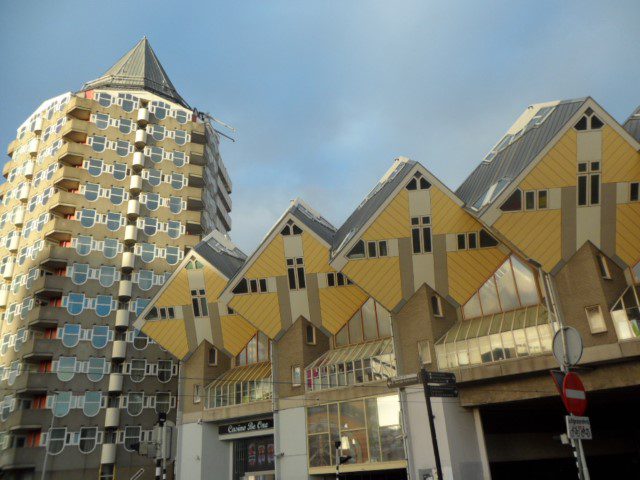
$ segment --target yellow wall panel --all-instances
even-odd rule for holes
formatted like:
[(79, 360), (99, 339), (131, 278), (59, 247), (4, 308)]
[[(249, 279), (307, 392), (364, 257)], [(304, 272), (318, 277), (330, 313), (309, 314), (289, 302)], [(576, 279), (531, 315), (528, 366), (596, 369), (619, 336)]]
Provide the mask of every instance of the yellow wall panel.
[(286, 264), (284, 254), (284, 244), (282, 236), (278, 234), (260, 254), (246, 272), (245, 275), (248, 279), (262, 278), (286, 275)]
[(248, 342), (255, 334), (257, 332), (256, 328), (239, 315), (225, 315), (220, 318), (224, 347), (228, 351), (235, 356), (245, 347)]
[(388, 257), (386, 258), (355, 260), (350, 260), (345, 266), (342, 271), (359, 286), (388, 310), (392, 310), (398, 305), (402, 298), (399, 257)]
[(488, 248), (486, 249), (452, 252), (447, 253), (447, 263), (448, 273), (449, 293), (458, 303), (463, 304), (468, 300), (497, 269), (504, 261), (508, 256), (497, 248)]
[(504, 214), (494, 223), (493, 227), (499, 231), (515, 245), (523, 251), (525, 255), (541, 263), (545, 271), (551, 271), (560, 260), (562, 248), (561, 241), (561, 210), (543, 210), (528, 212), (516, 212)]
[(606, 126), (603, 128), (602, 153), (602, 162), (603, 182), (607, 183), (636, 181), (640, 181), (640, 153), (635, 150), (631, 144), (620, 135), (612, 127)]
[(323, 244), (311, 234), (307, 232), (302, 232), (302, 239), (305, 268), (306, 273), (330, 272), (334, 271), (329, 265), (329, 248)]
[(364, 240), (378, 240), (396, 238), (403, 238), (411, 236), (411, 229), (409, 209), (409, 199), (408, 192), (403, 188), (378, 216), (361, 237)]
[(173, 306), (186, 305), (191, 303), (191, 298), (188, 280), (188, 272), (184, 266), (167, 286), (154, 305), (157, 307)]
[(616, 223), (616, 253), (628, 266), (633, 267), (640, 259), (640, 203), (634, 203), (632, 204), (622, 204), (617, 206)]
[(369, 297), (357, 286), (345, 286), (343, 287), (329, 287), (320, 289), (320, 303), (323, 326), (333, 334), (336, 334), (358, 310)]
[(206, 290), (207, 301), (212, 303), (217, 301), (220, 294), (223, 291), (227, 284), (227, 280), (215, 269), (205, 264), (204, 270), (205, 292)]
[(432, 216), (431, 221), (433, 234), (459, 233), (480, 230), (480, 224), (468, 213), (460, 206), (455, 203), (448, 195), (435, 187), (430, 188)]
[(172, 320), (147, 321), (142, 328), (142, 331), (179, 359), (183, 359), (189, 351), (189, 348), (185, 324), (185, 320), (181, 319), (174, 319)]
[(525, 190), (536, 189), (540, 189), (557, 188), (576, 185), (577, 181), (577, 134), (573, 129), (569, 129), (563, 136), (540, 161), (531, 171), (521, 183), (520, 187)]
[(279, 304), (277, 293), (257, 293), (251, 294), (235, 295), (228, 304), (253, 325), (272, 339), (281, 331), (281, 324)]

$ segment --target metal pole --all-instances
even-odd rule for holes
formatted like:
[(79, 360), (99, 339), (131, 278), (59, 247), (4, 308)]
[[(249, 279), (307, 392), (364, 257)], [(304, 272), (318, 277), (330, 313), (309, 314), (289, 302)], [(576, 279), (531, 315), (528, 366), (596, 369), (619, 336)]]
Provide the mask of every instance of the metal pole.
[(164, 436), (163, 434), (163, 430), (165, 419), (164, 415), (160, 414), (158, 421), (160, 435), (160, 439), (156, 438), (156, 463), (155, 480), (164, 480), (166, 473), (164, 466), (164, 461), (163, 440)]
[(421, 369), (421, 375), (426, 403), (433, 449), (436, 465), (437, 476), (438, 480), (443, 480), (442, 468), (441, 463), (434, 421), (434, 416), (432, 410), (431, 400), (428, 383), (427, 382), (427, 373), (425, 369)]
[(341, 447), (341, 440), (337, 440), (339, 441), (335, 441), (336, 455), (336, 480), (339, 480), (340, 455)]

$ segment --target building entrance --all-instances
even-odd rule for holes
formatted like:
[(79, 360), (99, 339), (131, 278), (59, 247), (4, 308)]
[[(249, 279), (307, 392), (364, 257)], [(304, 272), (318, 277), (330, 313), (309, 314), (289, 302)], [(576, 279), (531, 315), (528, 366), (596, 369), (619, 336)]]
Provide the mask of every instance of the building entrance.
[[(366, 472), (340, 473), (339, 479), (343, 480), (407, 480), (407, 474), (405, 469), (399, 469), (397, 470), (385, 470)], [(333, 474), (334, 475), (327, 475), (320, 477), (313, 477), (316, 478), (320, 478), (323, 480), (335, 480), (337, 475)]]

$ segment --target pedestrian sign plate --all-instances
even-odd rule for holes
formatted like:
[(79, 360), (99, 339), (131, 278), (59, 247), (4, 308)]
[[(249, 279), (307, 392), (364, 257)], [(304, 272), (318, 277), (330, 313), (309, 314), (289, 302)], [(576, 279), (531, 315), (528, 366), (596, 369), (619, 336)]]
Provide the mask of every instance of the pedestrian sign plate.
[(592, 440), (592, 433), (589, 418), (587, 417), (575, 416), (568, 415), (564, 418), (566, 418), (567, 432), (568, 437), (572, 439), (588, 440)]

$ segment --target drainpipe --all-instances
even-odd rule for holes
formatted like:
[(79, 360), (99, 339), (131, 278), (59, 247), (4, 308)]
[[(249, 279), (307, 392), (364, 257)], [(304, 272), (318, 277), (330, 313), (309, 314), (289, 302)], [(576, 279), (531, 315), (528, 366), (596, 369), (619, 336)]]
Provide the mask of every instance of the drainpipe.
[[(182, 429), (182, 411), (184, 399), (184, 382), (183, 371), (184, 363), (181, 359), (179, 362), (178, 375), (178, 392), (176, 418), (177, 442), (176, 455), (174, 465), (174, 471), (176, 474), (176, 478), (180, 478), (179, 472), (181, 471), (182, 455), (181, 438), (183, 434)], [(205, 401), (204, 397), (201, 402)], [(202, 391), (204, 392), (204, 387)]]
[(281, 472), (280, 463), (283, 456), (281, 454), (280, 436), (279, 434), (280, 428), (278, 420), (278, 391), (276, 382), (277, 362), (277, 347), (274, 341), (272, 342), (271, 349), (271, 371), (272, 393), (272, 412), (274, 428), (274, 445), (278, 447), (273, 449), (278, 453), (275, 457), (275, 463), (276, 479), (281, 479)]

